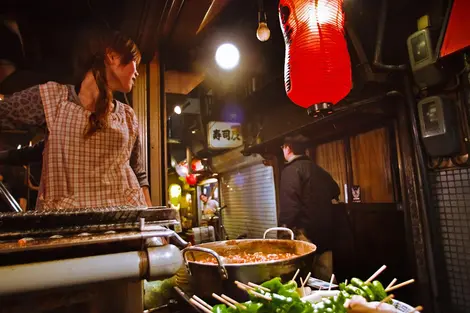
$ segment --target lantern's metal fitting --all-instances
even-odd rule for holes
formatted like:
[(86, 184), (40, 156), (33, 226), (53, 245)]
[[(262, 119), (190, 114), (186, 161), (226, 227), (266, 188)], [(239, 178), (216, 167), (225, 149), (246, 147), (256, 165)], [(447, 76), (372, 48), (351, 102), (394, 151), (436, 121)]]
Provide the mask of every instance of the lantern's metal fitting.
[(332, 104), (327, 102), (323, 102), (321, 103), (315, 104), (311, 106), (307, 109), (307, 114), (310, 116), (315, 117), (322, 116), (333, 113), (332, 108)]

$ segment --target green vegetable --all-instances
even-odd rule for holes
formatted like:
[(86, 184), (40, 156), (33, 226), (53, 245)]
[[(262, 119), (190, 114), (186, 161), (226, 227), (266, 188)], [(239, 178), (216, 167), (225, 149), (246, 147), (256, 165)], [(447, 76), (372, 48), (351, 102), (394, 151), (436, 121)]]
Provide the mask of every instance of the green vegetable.
[(349, 285), (346, 287), (346, 291), (351, 294), (359, 295), (367, 299), (367, 293), (361, 289), (351, 285)]
[(310, 302), (302, 301), (295, 301), (293, 305), (290, 308), (288, 312), (291, 313), (311, 313), (313, 312), (313, 308)]
[(373, 292), (369, 286), (365, 285), (363, 285), (362, 288), (362, 290), (366, 292), (367, 296), (366, 300), (367, 298), (370, 301), (375, 301), (376, 299), (376, 298)]
[(375, 301), (376, 297), (374, 294), (374, 292), (369, 288), (368, 284), (366, 284), (361, 280), (357, 278), (352, 278), (351, 280), (351, 284), (356, 287), (363, 290), (367, 295), (366, 299), (369, 301)]
[(321, 312), (323, 312), (326, 308), (326, 306), (324, 302), (321, 301), (315, 304), (315, 308), (319, 310)]
[(248, 308), (245, 310), (240, 309), (242, 308), (238, 308), (239, 313), (240, 312), (253, 313), (260, 313), (260, 311), (263, 307), (263, 303), (249, 301), (243, 304)]
[(344, 290), (339, 293), (346, 299), (352, 298), (351, 297), (351, 295), (346, 291)]
[(295, 281), (291, 281), (283, 285), (280, 278), (275, 278), (262, 284), (263, 287), (271, 289), (269, 293), (258, 288), (257, 292), (271, 298), (271, 301), (256, 297), (250, 293), (251, 300), (242, 304), (247, 308), (243, 309), (238, 304), (236, 310), (221, 304), (213, 307), (213, 313), (347, 313), (347, 309), (344, 307), (344, 303), (354, 295), (358, 295), (363, 297), (369, 301), (379, 301), (384, 299), (387, 295), (382, 285), (378, 280), (371, 283), (365, 283), (356, 277), (351, 280), (351, 284), (347, 285), (344, 283), (339, 283), (340, 292), (335, 297), (324, 298), (317, 303), (313, 304), (309, 302), (301, 300), (297, 292), (297, 285)]
[(324, 298), (321, 300), (325, 303), (325, 307), (327, 308), (329, 308), (333, 307), (333, 302), (328, 298)]
[(344, 308), (344, 304), (346, 300), (346, 298), (341, 291), (338, 295), (333, 297), (333, 302), (335, 306), (336, 313), (341, 313), (346, 312), (346, 309)]
[(227, 307), (223, 304), (220, 304), (213, 306), (212, 312), (215, 313), (228, 313), (228, 311)]
[[(384, 288), (380, 281), (376, 280), (372, 282), (372, 283), (370, 286), (374, 292), (374, 293), (376, 296), (376, 300), (379, 301), (380, 301), (387, 297), (387, 293), (386, 293)], [(390, 300), (389, 304), (391, 302)]]
[(351, 280), (351, 284), (356, 287), (361, 288), (361, 286), (365, 285), (363, 284), (365, 283), (361, 280), (357, 278), (352, 278)]
[(281, 279), (280, 277), (275, 277), (277, 278), (274, 278), (261, 284), (261, 286), (267, 288), (271, 290), (271, 292), (277, 293), (284, 285), (282, 284)]
[[(299, 311), (302, 313), (313, 313), (314, 311), (313, 307), (311, 306), (307, 307), (306, 307), (302, 310), (304, 311)], [(299, 312), (298, 310), (297, 312)], [(293, 311), (292, 313), (294, 313)]]
[(283, 288), (291, 290), (290, 289), (296, 290), (298, 286), (296, 282), (297, 281), (292, 280), (287, 283), (283, 285)]
[(149, 309), (158, 307), (168, 302), (174, 295), (174, 288), (176, 279), (172, 277), (172, 278), (164, 280), (160, 280), (149, 282), (144, 279), (144, 305), (145, 309)]
[(300, 296), (297, 291), (297, 285), (295, 281), (292, 281), (282, 286), (277, 292), (279, 294), (284, 296), (293, 298), (298, 299), (300, 299)]

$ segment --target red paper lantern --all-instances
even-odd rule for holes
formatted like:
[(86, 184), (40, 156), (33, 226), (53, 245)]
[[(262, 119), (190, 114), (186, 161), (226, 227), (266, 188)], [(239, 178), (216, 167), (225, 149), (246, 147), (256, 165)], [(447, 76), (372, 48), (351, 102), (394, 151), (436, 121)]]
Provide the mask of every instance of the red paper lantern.
[(197, 176), (194, 174), (190, 174), (186, 176), (186, 181), (190, 186), (191, 184), (191, 186), (196, 184), (197, 182)]
[(294, 103), (305, 108), (316, 106), (322, 107), (336, 104), (348, 94), (352, 87), (351, 69), (350, 58), (344, 33), (344, 13), (342, 8), (343, 0), (280, 0), (279, 7), (279, 15), (286, 45), (285, 62), (285, 86), (287, 94)]

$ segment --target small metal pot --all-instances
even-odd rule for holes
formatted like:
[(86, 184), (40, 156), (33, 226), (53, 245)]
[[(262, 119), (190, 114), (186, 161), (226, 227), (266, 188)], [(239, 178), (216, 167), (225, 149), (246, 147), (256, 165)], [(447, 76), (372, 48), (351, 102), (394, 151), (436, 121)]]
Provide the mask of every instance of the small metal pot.
[[(298, 268), (303, 275), (311, 270), (316, 246), (308, 242), (293, 240), (294, 236), (291, 229), (275, 227), (267, 230), (264, 234), (265, 239), (267, 233), (273, 230), (282, 230), (290, 232), (292, 240), (264, 239), (255, 239), (232, 240), (202, 244), (187, 248), (183, 250), (183, 256), (186, 267), (191, 277), (192, 290), (198, 297), (209, 299), (213, 293), (227, 295), (239, 301), (247, 300), (247, 294), (235, 285), (234, 280), (246, 283), (250, 282), (258, 284), (279, 276), (284, 280), (290, 280)], [(297, 256), (284, 260), (241, 264), (224, 264), (221, 257), (234, 253), (239, 253), (244, 251), (250, 253), (256, 252), (277, 253), (295, 253)], [(208, 253), (217, 259), (218, 264), (209, 264), (196, 262), (206, 257)]]

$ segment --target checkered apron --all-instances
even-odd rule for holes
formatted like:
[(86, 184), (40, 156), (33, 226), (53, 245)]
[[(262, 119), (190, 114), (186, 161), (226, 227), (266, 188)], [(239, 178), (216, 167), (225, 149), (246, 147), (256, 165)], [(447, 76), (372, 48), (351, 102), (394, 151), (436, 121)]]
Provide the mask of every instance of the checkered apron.
[(48, 210), (105, 207), (126, 205), (133, 206), (145, 206), (145, 199), (137, 179), (129, 163), (132, 149), (138, 133), (138, 124), (135, 114), (129, 106), (119, 103), (116, 110), (108, 115), (108, 126), (85, 140), (84, 133), (91, 113), (79, 105), (68, 100), (69, 91), (67, 86), (50, 82), (40, 86), (40, 91), (49, 131), (44, 151), (41, 184), (37, 204), (37, 210)]

